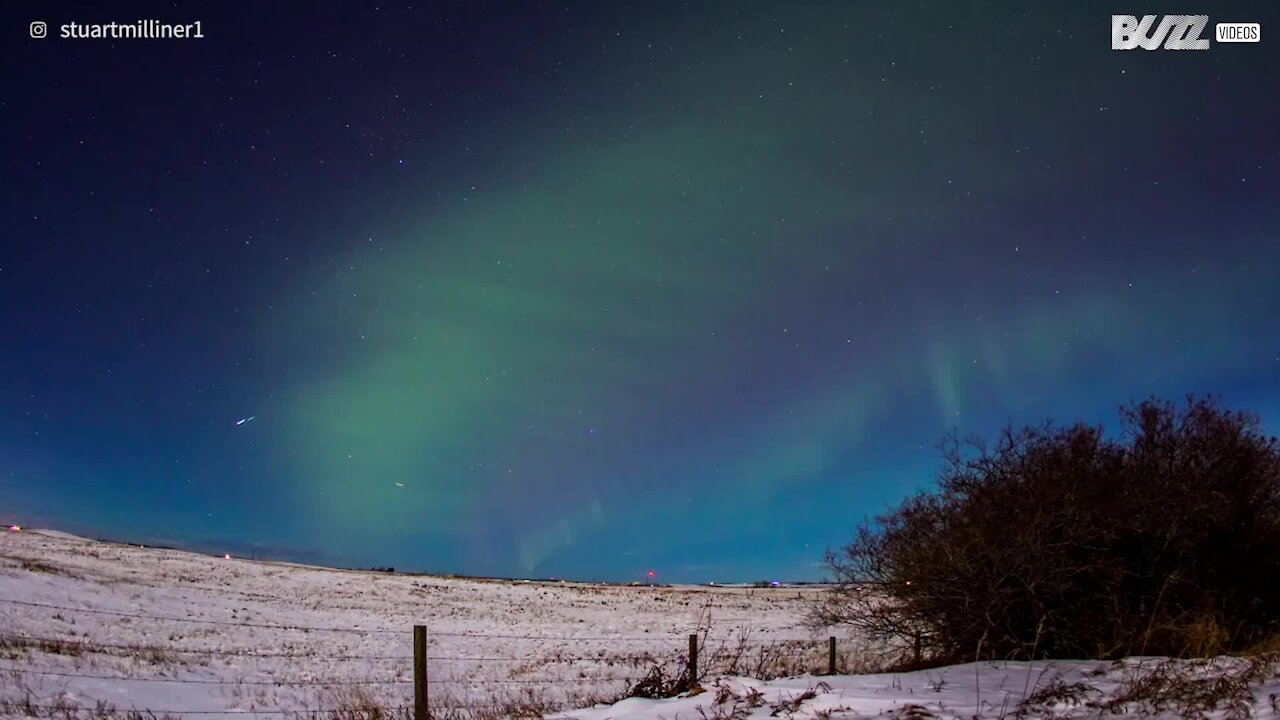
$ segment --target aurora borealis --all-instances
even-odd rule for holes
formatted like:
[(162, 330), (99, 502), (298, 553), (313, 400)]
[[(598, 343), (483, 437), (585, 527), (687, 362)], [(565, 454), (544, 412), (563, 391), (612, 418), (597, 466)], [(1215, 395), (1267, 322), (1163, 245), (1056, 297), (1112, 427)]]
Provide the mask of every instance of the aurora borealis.
[[(1200, 52), (1112, 52), (1106, 39), (1112, 6), (991, 6), (836, 3), (473, 5), (430, 3), (400, 8), (323, 5), (300, 10), (158, 5), (145, 17), (204, 24), (203, 41), (112, 42), (22, 38), (8, 45), (5, 111), (7, 238), (0, 252), (0, 508), (26, 520), (117, 537), (243, 548), (286, 557), (475, 574), (633, 579), (651, 568), (670, 581), (815, 579), (823, 548), (843, 542), (860, 520), (931, 481), (935, 442), (948, 430), (989, 433), (1005, 423), (1112, 419), (1115, 404), (1155, 394), (1211, 393), (1280, 424), (1280, 248), (1280, 108), (1270, 5), (1214, 3), (1212, 19), (1261, 22), (1264, 42)], [(49, 22), (134, 20), (75, 7), (6, 13), (11, 34), (42, 13)]]

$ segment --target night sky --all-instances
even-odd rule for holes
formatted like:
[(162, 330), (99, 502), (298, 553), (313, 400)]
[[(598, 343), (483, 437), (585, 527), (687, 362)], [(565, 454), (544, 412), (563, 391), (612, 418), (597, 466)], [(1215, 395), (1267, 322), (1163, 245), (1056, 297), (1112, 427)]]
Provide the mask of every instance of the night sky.
[[(501, 575), (687, 581), (819, 578), (822, 550), (847, 540), (858, 523), (932, 481), (944, 432), (980, 433), (1048, 418), (1113, 423), (1119, 402), (1209, 392), (1280, 431), (1280, 52), (1280, 4), (1042, 3), (415, 3), (411, 8), (367, 3), (17, 4), (5, 8), (0, 128), (4, 135), (0, 308), (0, 518), (110, 537), (344, 564)], [(1262, 23), (1262, 42), (1191, 52), (1110, 50), (1110, 13), (1169, 13)], [(71, 40), (54, 36), (63, 22), (202, 21), (204, 40)], [(30, 39), (32, 20), (48, 21), (50, 38)]]

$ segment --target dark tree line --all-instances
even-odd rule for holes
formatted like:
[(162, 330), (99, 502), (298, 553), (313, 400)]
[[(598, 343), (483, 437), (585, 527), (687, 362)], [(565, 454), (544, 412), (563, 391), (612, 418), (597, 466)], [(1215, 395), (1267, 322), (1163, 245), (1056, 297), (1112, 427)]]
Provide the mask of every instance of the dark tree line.
[(850, 544), (825, 558), (837, 585), (814, 610), (815, 623), (850, 623), (918, 663), (1054, 657), (1115, 657), (1135, 654), (1193, 656), (1247, 649), (1280, 631), (1280, 449), (1275, 438), (1264, 436), (1254, 415), (1221, 409), (1213, 400), (1190, 398), (1184, 406), (1152, 400), (1121, 408), (1121, 432), (1111, 437), (1091, 426), (1009, 428), (991, 443), (948, 438), (943, 445), (944, 463), (936, 490), (920, 493), (860, 529)]

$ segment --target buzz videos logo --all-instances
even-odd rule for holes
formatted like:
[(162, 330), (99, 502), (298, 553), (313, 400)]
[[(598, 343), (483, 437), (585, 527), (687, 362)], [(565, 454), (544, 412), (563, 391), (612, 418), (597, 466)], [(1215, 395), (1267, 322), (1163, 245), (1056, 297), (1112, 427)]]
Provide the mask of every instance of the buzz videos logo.
[(1158, 16), (1146, 15), (1141, 18), (1131, 15), (1112, 15), (1112, 50), (1132, 50), (1138, 48), (1153, 50), (1160, 48), (1162, 44), (1166, 50), (1209, 50), (1210, 40), (1200, 37), (1210, 18), (1206, 15), (1165, 15), (1152, 34), (1151, 29)]
[[(1210, 38), (1202, 37), (1209, 22), (1209, 15), (1145, 15), (1140, 18), (1133, 15), (1112, 15), (1112, 36), (1111, 49), (1116, 50), (1197, 50), (1202, 51), (1210, 49)], [(1260, 41), (1260, 25), (1256, 23), (1218, 23), (1215, 27), (1215, 38), (1220, 43), (1256, 43)]]

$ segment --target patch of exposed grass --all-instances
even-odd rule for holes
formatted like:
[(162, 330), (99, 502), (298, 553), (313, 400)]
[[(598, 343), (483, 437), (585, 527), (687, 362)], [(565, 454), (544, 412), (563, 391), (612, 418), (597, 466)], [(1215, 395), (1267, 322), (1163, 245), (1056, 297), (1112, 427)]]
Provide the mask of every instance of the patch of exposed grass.
[(18, 565), (24, 570), (29, 572), (56, 575), (72, 578), (77, 578), (78, 576), (67, 569), (39, 560), (28, 558), (21, 558)]
[(1112, 697), (1100, 704), (1101, 708), (1116, 714), (1126, 713), (1131, 709), (1161, 713), (1171, 712), (1185, 718), (1204, 718), (1212, 714), (1227, 720), (1246, 720), (1253, 715), (1254, 694), (1252, 684), (1275, 678), (1280, 670), (1280, 657), (1273, 655), (1259, 655), (1241, 659), (1194, 660), (1190, 661), (1168, 660), (1159, 663), (1149, 670), (1136, 672), (1126, 679)]
[(6, 653), (10, 659), (16, 659), (23, 654), (30, 651), (74, 657), (81, 657), (86, 650), (82, 643), (49, 639), (38, 639), (14, 637), (0, 638), (0, 652)]
[[(376, 697), (372, 691), (365, 686), (353, 685), (322, 694), (319, 699), (321, 709), (299, 713), (293, 716), (294, 720), (412, 720), (412, 708), (393, 706)], [(433, 717), (440, 717), (433, 712)]]
[(820, 692), (825, 693), (831, 691), (831, 687), (824, 682), (820, 682), (797, 695), (785, 698), (772, 705), (772, 715), (776, 717), (781, 714), (789, 716), (798, 712), (804, 703), (817, 697)]
[(1021, 702), (1014, 714), (1018, 717), (1027, 717), (1032, 716), (1041, 717), (1054, 714), (1054, 709), (1062, 706), (1077, 707), (1090, 703), (1091, 696), (1100, 692), (1095, 687), (1083, 682), (1066, 683), (1061, 677), (1053, 677), (1034, 691)]
[(10, 698), (0, 698), (0, 715), (53, 720), (181, 720), (172, 714), (158, 715), (150, 711), (133, 709), (121, 710), (106, 701), (98, 701), (91, 707), (83, 706), (64, 694), (41, 701), (28, 689), (23, 689), (21, 697), (16, 699)]

